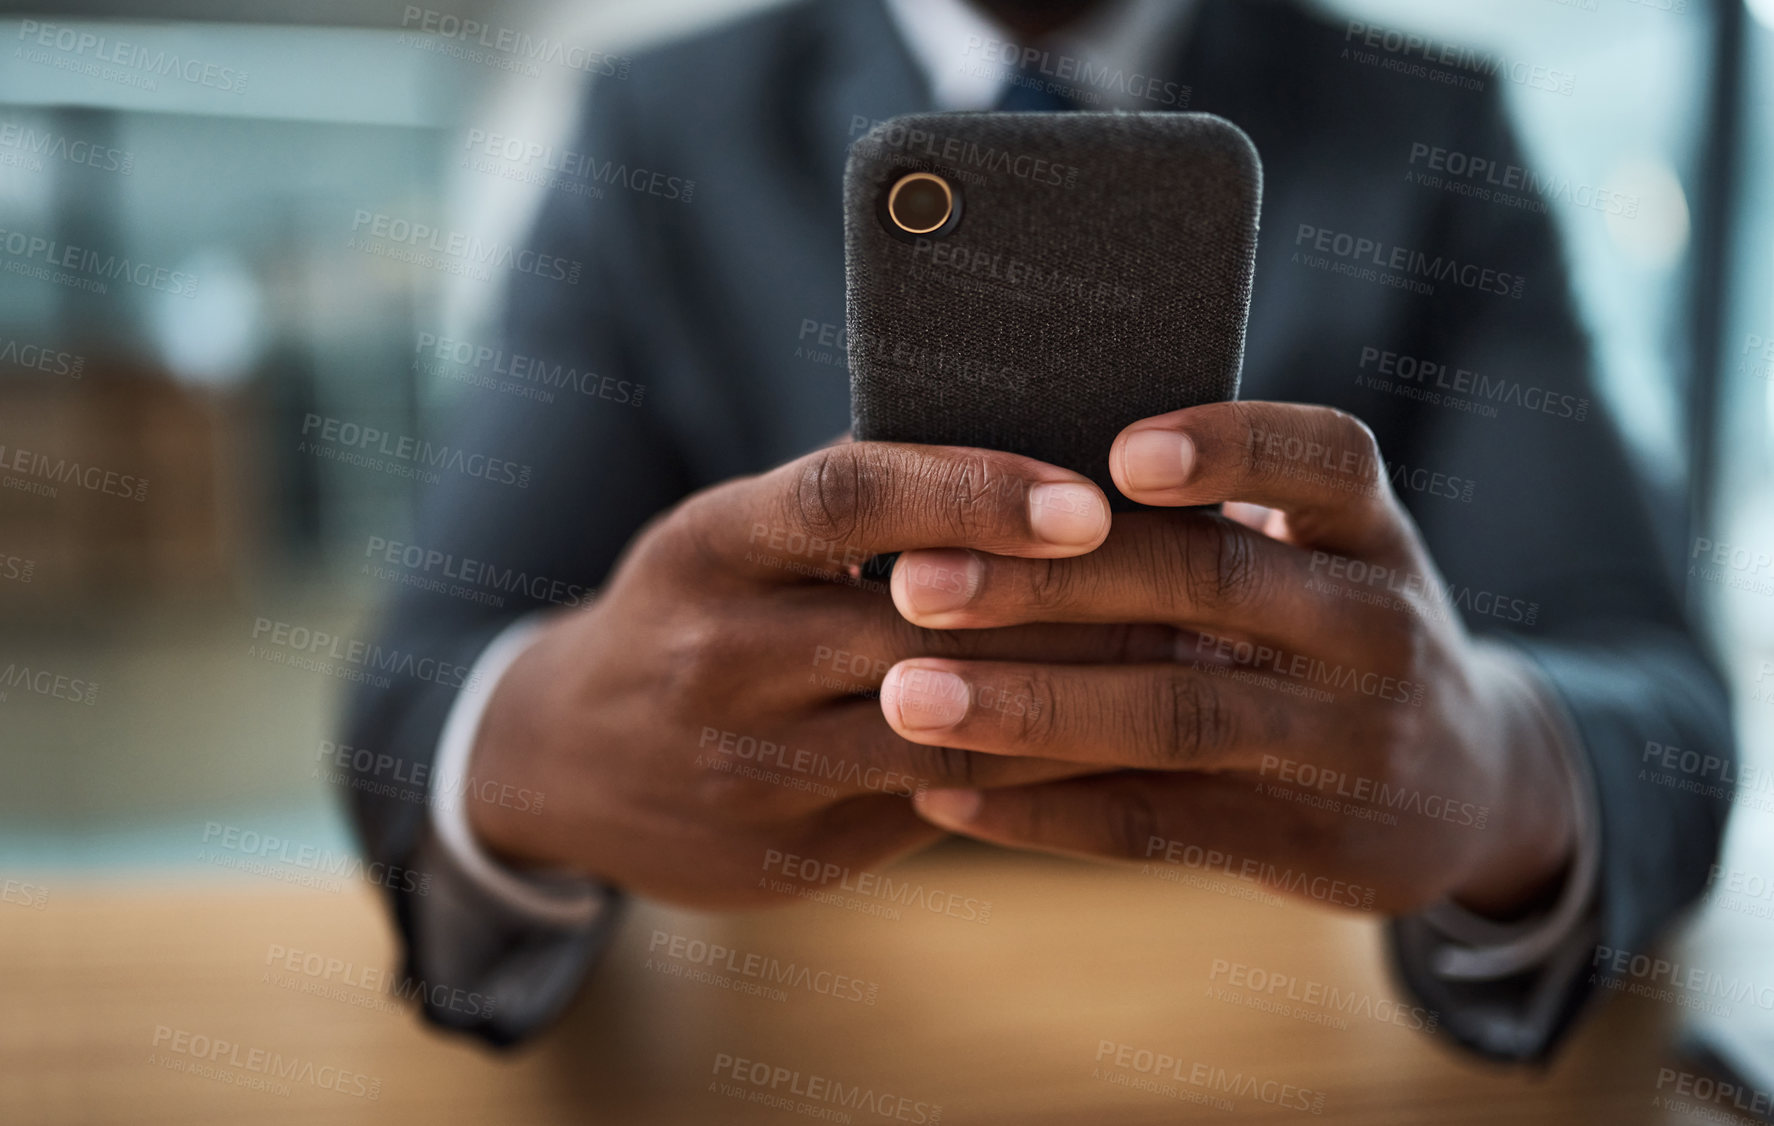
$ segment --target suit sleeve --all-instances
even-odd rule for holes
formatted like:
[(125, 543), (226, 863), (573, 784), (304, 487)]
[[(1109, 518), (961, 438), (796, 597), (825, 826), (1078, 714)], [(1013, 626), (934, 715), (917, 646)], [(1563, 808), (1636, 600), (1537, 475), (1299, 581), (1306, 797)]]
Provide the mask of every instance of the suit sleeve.
[[(1474, 634), (1507, 644), (1526, 657), (1574, 734), (1593, 780), (1600, 830), (1600, 860), (1593, 910), (1565, 954), (1522, 974), (1491, 981), (1450, 982), (1433, 971), (1425, 919), (1398, 920), (1391, 929), (1396, 965), (1407, 986), (1442, 1012), (1451, 1035), (1488, 1055), (1534, 1061), (1549, 1055), (1603, 979), (1593, 969), (1609, 950), (1644, 951), (1702, 889), (1718, 849), (1729, 801), (1705, 795), (1699, 780), (1653, 766), (1651, 748), (1676, 746), (1712, 763), (1730, 763), (1734, 753), (1727, 694), (1686, 615), (1678, 570), (1688, 515), (1672, 496), (1654, 494), (1629, 454), (1597, 389), (1594, 358), (1572, 301), (1557, 229), (1535, 195), (1518, 201), (1446, 192), (1423, 241), (1431, 252), (1522, 278), (1519, 299), (1444, 280), (1419, 305), (1407, 351), (1445, 365), (1445, 372), (1407, 388), (1420, 404), (1410, 431), (1385, 451), (1392, 475), (1441, 472), (1458, 478), (1469, 499), (1401, 489), (1450, 585), (1448, 595)], [(1497, 98), (1466, 117), (1450, 148), (1493, 157), (1500, 166), (1526, 167)], [(1576, 211), (1572, 223), (1604, 221), (1596, 211)]]
[[(561, 261), (517, 255), (513, 263), (541, 263), (534, 269), (509, 268), (496, 339), (487, 342), (497, 354), (451, 370), (491, 379), (493, 386), (463, 386), (444, 441), (472, 461), (478, 454), (529, 468), (522, 483), (448, 472), (420, 490), (420, 514), (410, 536), (416, 551), (387, 566), (401, 579), (381, 618), (376, 645), (460, 669), (472, 668), (488, 645), (516, 620), (534, 612), (567, 612), (590, 601), (633, 533), (689, 490), (675, 447), (655, 408), (659, 390), (646, 363), (623, 339), (626, 243), (647, 221), (648, 197), (610, 189), (601, 196), (552, 188), (520, 250)], [(432, 876), (412, 883), (424, 891), (391, 889), (387, 896), (404, 946), (406, 975), (423, 984), (426, 1019), (505, 1045), (526, 1036), (565, 1006), (595, 956), (614, 911), (604, 911), (597, 927), (549, 931), (493, 909), (483, 890), (441, 855), (426, 808), (438, 779), (433, 771), (441, 735), (462, 687), (460, 679), (392, 676), (387, 687), (361, 686), (349, 702), (346, 741), (360, 750), (346, 800), (367, 859)], [(622, 83), (597, 89), (570, 148), (607, 160), (620, 158), (628, 143)], [(392, 777), (427, 779), (426, 793), (384, 784)], [(492, 996), (493, 1005), (449, 1003), (462, 995)], [(487, 991), (501, 981), (506, 1002)]]

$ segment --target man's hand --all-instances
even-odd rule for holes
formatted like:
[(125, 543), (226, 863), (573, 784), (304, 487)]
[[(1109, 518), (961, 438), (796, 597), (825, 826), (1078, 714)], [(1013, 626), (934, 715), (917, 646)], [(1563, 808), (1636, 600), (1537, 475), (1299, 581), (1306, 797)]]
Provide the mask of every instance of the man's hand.
[(922, 787), (991, 787), (1076, 776), (1096, 766), (957, 751), (902, 739), (886, 725), (872, 696), (891, 665), (910, 656), (1091, 662), (1156, 659), (1172, 650), (1174, 630), (1047, 624), (950, 634), (908, 626), (885, 595), (855, 578), (871, 555), (907, 549), (960, 545), (1002, 558), (1057, 559), (1096, 549), (1110, 528), (1101, 490), (1080, 475), (1017, 456), (985, 450), (853, 442), (820, 451), (764, 475), (730, 482), (690, 497), (639, 534), (592, 607), (555, 618), (499, 681), (474, 750), (474, 775), (536, 790), (546, 798), (540, 815), (476, 801), (469, 816), (478, 837), (508, 860), (569, 867), (638, 893), (694, 906), (729, 907), (786, 902), (759, 885), (767, 849), (855, 867), (877, 864), (941, 835), (916, 816), (908, 799)]
[[(1158, 622), (1185, 630), (1174, 659), (1127, 666), (1058, 667), (975, 655), (908, 659), (892, 668), (881, 693), (882, 712), (907, 740), (989, 754), (1064, 760), (1111, 773), (999, 790), (934, 789), (917, 797), (918, 810), (937, 826), (1001, 844), (1132, 859), (1171, 859), (1186, 845), (1216, 849), (1245, 870), (1337, 879), (1374, 889), (1373, 907), (1403, 913), (1451, 894), (1474, 909), (1502, 916), (1520, 910), (1559, 877), (1573, 852), (1573, 793), (1534, 698), (1535, 684), (1510, 657), (1469, 639), (1409, 518), (1391, 492), (1372, 433), (1353, 417), (1324, 407), (1251, 402), (1212, 404), (1142, 421), (1119, 434), (1110, 456), (1116, 484), (1132, 499), (1154, 506), (1226, 505), (1233, 518), (1203, 511), (1121, 514), (1100, 549), (1074, 558), (1003, 558), (984, 549), (908, 552), (897, 561), (891, 591), (906, 620), (933, 629), (1000, 629), (1024, 623)], [(1022, 713), (981, 705), (1007, 697), (1033, 701)]]

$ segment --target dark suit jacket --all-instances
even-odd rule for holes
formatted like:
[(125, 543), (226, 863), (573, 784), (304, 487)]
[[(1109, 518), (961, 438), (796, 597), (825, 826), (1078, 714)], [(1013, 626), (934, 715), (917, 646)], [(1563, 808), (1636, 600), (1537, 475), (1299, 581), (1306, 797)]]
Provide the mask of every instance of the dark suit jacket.
[[(1188, 108), (1223, 114), (1250, 134), (1265, 161), (1265, 196), (1243, 396), (1340, 406), (1371, 423), (1411, 510), (1475, 632), (1510, 638), (1532, 657), (1573, 719), (1600, 786), (1604, 852), (1596, 942), (1639, 951), (1701, 887), (1720, 835), (1725, 805), (1640, 779), (1647, 740), (1724, 757), (1733, 753), (1725, 693), (1689, 631), (1672, 562), (1684, 523), (1668, 505), (1655, 514), (1598, 396), (1591, 357), (1571, 304), (1556, 230), (1536, 209), (1468, 198), (1407, 180), (1413, 142), (1521, 164), (1495, 84), (1480, 92), (1408, 77), (1348, 58), (1341, 31), (1290, 5), (1253, 0), (1204, 0), (1172, 75), (1191, 88)], [(874, 120), (930, 107), (922, 79), (875, 0), (807, 0), (652, 51), (593, 93), (572, 150), (695, 182), (690, 201), (615, 183), (600, 198), (550, 192), (530, 245), (586, 264), (578, 285), (515, 272), (502, 325), (507, 350), (646, 386), (642, 407), (569, 391), (546, 404), (492, 391), (469, 391), (454, 441), (536, 467), (527, 490), (456, 476), (427, 493), (416, 543), (571, 583), (598, 584), (640, 525), (696, 488), (777, 465), (830, 440), (848, 426), (844, 356), (821, 357), (844, 318), (840, 184), (848, 144)], [(1305, 227), (1348, 235), (1525, 279), (1519, 299), (1443, 277), (1430, 297), (1316, 267)], [(466, 665), (510, 619), (547, 601), (512, 598), (496, 609), (435, 593), (402, 591), (385, 617), (383, 643)], [(453, 689), (400, 681), (354, 698), (348, 741), (420, 764), (432, 759)], [(426, 812), (412, 801), (352, 794), (364, 848), (381, 861), (411, 864)], [(1530, 1043), (1496, 1043), (1478, 1023), (1452, 1019), (1451, 1032), (1484, 1051), (1523, 1059), (1544, 1055), (1590, 988), (1586, 972), (1565, 982), (1561, 1016)], [(1395, 375), (1390, 390), (1372, 381), (1382, 352), (1417, 358), (1499, 381), (1461, 396)], [(429, 1016), (504, 1043), (530, 1033), (529, 1021), (432, 1010)], [(391, 896), (411, 954), (428, 942), (409, 894)], [(1518, 1003), (1525, 981), (1466, 987), (1489, 1005)], [(1445, 1002), (1445, 986), (1418, 973), (1410, 986)], [(1448, 403), (1489, 402), (1495, 418)]]

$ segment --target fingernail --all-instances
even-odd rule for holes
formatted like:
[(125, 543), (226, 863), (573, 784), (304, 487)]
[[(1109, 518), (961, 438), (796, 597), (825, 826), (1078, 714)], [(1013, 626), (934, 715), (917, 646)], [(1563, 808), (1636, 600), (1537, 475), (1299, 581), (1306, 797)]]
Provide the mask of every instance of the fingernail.
[(1047, 483), (1033, 486), (1029, 497), (1031, 526), (1038, 537), (1050, 544), (1065, 546), (1082, 546), (1096, 542), (1104, 534), (1109, 517), (1106, 505), (1100, 493), (1092, 486), (1073, 483)]
[(983, 563), (970, 552), (958, 550), (928, 550), (903, 554), (898, 565), (905, 573), (905, 595), (911, 611), (926, 614), (937, 614), (958, 609), (968, 604), (976, 595), (983, 577)]
[(899, 724), (903, 729), (919, 731), (953, 727), (967, 714), (969, 691), (965, 680), (951, 673), (919, 666), (895, 666), (882, 688), (883, 700), (896, 708)]
[(982, 798), (979, 791), (966, 789), (936, 789), (919, 792), (913, 799), (918, 812), (927, 819), (945, 826), (964, 826), (972, 820), (979, 810)]
[(1193, 467), (1194, 453), (1193, 444), (1186, 435), (1156, 428), (1134, 431), (1124, 439), (1122, 446), (1122, 466), (1125, 482), (1131, 489), (1144, 491), (1174, 488), (1186, 483)]

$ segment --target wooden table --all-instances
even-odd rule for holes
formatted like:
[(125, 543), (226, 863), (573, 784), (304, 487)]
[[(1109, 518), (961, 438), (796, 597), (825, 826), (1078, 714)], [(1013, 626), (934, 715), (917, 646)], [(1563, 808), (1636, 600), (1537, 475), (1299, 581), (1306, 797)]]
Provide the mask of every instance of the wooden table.
[[(909, 906), (895, 919), (819, 902), (724, 918), (639, 906), (565, 1021), (534, 1045), (506, 1055), (423, 1028), (368, 979), (393, 963), (389, 926), (369, 890), (298, 890), (251, 877), (223, 880), (180, 873), (122, 883), (56, 881), (41, 909), (0, 902), (0, 946), (8, 1018), (0, 1027), (0, 1120), (9, 1123), (773, 1123), (1162, 1123), (1203, 1120), (1393, 1123), (1634, 1123), (1699, 1121), (1653, 1104), (1675, 1012), (1653, 1000), (1619, 999), (1594, 1016), (1547, 1074), (1503, 1070), (1463, 1057), (1444, 1035), (1413, 1030), (1410, 1009), (1395, 1015), (1375, 919), (1256, 899), (1237, 881), (1168, 882), (1151, 874), (949, 845), (892, 869), (933, 901), (944, 891), (992, 903), (986, 924)], [(708, 964), (698, 939), (726, 946), (724, 982), (699, 979)], [(285, 1071), (284, 1090), (255, 1089), (274, 1053)], [(193, 1071), (217, 1039), (234, 1045), (209, 1073)], [(1291, 991), (1300, 1000), (1278, 1012), (1260, 1006)], [(787, 1109), (754, 1100), (787, 1096)], [(783, 984), (758, 987), (773, 970)]]

